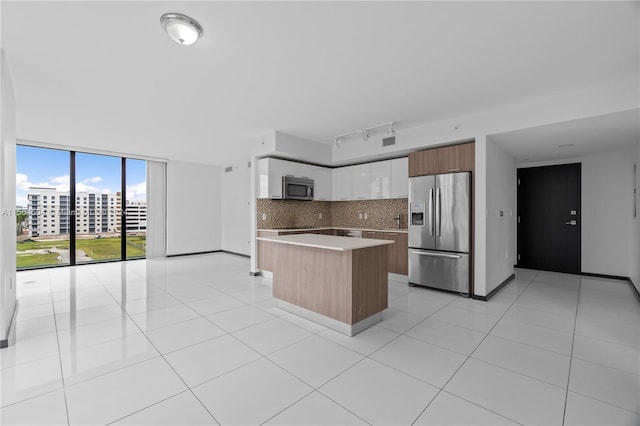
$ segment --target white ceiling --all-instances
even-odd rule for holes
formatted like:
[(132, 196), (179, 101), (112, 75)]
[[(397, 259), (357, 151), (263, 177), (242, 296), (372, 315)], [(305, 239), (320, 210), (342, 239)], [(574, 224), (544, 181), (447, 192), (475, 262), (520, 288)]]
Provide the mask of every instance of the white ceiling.
[[(2, 42), (13, 76), (18, 108), (18, 135), (21, 139), (222, 165), (247, 158), (251, 145), (271, 129), (329, 144), (335, 135), (393, 120), (401, 127), (430, 122), (586, 86), (621, 75), (638, 74), (638, 34), (640, 2), (187, 2), (183, 1), (103, 2), (21, 2), (2, 1)], [(182, 47), (172, 42), (160, 27), (159, 18), (165, 12), (182, 12), (196, 19), (204, 28), (204, 37), (193, 46)]]
[(621, 146), (637, 144), (640, 139), (640, 113), (638, 109), (615, 113), (584, 119), (568, 121), (556, 124), (531, 128), (491, 135), (488, 140), (497, 144), (513, 157), (519, 163), (541, 162), (562, 159), (574, 159), (595, 154)]

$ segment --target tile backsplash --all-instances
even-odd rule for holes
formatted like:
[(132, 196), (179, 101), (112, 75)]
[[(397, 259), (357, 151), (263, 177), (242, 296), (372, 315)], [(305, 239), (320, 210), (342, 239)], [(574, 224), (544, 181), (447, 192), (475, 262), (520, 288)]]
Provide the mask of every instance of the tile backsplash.
[[(395, 215), (400, 215), (400, 229), (407, 229), (407, 223), (408, 201), (407, 197), (398, 199), (363, 200), (343, 201), (337, 201), (331, 202), (331, 206), (332, 226), (341, 227), (347, 227), (371, 229), (392, 229), (397, 227), (396, 221), (393, 219)], [(362, 213), (363, 219), (359, 219)], [(364, 219), (366, 213), (367, 219)]]
[[(343, 201), (306, 201), (257, 199), (257, 229), (283, 229), (327, 226), (372, 229), (391, 229), (396, 228), (396, 222), (393, 218), (396, 214), (400, 215), (400, 229), (407, 229), (408, 198), (398, 199), (363, 200)], [(363, 219), (366, 213), (367, 219)]]
[[(257, 199), (257, 229), (285, 229), (309, 227), (332, 226), (331, 209), (331, 202), (325, 201), (309, 201), (283, 200)], [(263, 215), (267, 218), (263, 220)]]

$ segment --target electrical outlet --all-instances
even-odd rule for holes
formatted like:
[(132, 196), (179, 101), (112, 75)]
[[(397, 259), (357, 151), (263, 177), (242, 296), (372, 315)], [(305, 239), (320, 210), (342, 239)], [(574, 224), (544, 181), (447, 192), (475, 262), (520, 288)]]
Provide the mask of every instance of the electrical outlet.
[(266, 220), (267, 216), (266, 213), (263, 213), (262, 215), (262, 219), (263, 221)]
[(367, 220), (368, 218), (368, 213), (365, 212), (364, 215), (364, 219)]
[(360, 212), (358, 214), (360, 220), (364, 219), (363, 218), (363, 214), (364, 213)]
[(319, 219), (322, 219), (322, 214), (320, 211), (319, 215)]
[(509, 255), (508, 250), (505, 254), (506, 259), (509, 259)]

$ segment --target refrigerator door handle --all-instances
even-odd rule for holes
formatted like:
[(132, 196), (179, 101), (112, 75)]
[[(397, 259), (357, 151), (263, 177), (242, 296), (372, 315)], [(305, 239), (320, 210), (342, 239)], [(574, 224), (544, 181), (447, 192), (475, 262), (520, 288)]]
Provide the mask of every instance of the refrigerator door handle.
[(433, 188), (429, 188), (429, 203), (428, 212), (429, 236), (433, 236), (434, 231), (433, 214)]
[(439, 238), (441, 235), (441, 214), (440, 210), (441, 205), (440, 198), (440, 188), (437, 188), (436, 191), (435, 208), (436, 212), (435, 213), (435, 218), (436, 234)]
[(430, 252), (426, 252), (418, 251), (414, 250), (413, 253), (414, 254), (433, 257), (437, 257), (455, 259), (459, 259), (462, 257), (459, 255), (444, 253)]

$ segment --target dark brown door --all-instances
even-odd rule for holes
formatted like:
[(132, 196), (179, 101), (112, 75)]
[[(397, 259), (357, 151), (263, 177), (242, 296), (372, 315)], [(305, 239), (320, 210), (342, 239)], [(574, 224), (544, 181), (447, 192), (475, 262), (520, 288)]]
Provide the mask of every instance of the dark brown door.
[(518, 217), (517, 229), (518, 247), (517, 267), (571, 273), (581, 272), (580, 255), (580, 231), (581, 227), (580, 192), (581, 164), (576, 164), (560, 165), (518, 169), (517, 201)]

